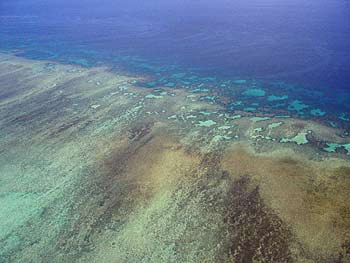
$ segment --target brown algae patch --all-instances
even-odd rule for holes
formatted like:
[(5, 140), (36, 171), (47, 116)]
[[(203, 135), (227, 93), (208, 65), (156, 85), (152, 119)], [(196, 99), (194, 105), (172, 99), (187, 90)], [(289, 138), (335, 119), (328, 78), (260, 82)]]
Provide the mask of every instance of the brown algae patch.
[(252, 180), (259, 186), (260, 194), (264, 201), (286, 224), (296, 239), (290, 245), (293, 249), (295, 258), (300, 262), (311, 260), (311, 262), (327, 262), (335, 259), (343, 243), (349, 239), (350, 232), (349, 223), (349, 206), (347, 202), (347, 197), (350, 193), (350, 180), (345, 175), (349, 168), (345, 161), (336, 161), (332, 160), (320, 162), (310, 161), (306, 159), (289, 157), (295, 155), (291, 152), (276, 152), (269, 155), (256, 155), (242, 148), (236, 147), (226, 153), (222, 162), (223, 168), (236, 178), (247, 174), (251, 176)]
[(242, 176), (233, 182), (232, 186), (228, 194), (228, 211), (225, 220), (229, 230), (228, 233), (230, 242), (229, 253), (234, 262), (292, 262), (292, 257), (290, 247), (292, 236), (289, 229), (281, 219), (269, 208), (265, 205), (263, 200), (260, 195), (259, 186), (252, 185), (248, 176)]

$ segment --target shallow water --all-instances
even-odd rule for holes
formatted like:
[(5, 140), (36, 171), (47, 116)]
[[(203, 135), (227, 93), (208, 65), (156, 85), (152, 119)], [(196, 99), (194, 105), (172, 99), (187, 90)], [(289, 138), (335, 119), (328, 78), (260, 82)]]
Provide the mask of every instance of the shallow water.
[(0, 198), (3, 205), (0, 209), (0, 262), (250, 262), (254, 259), (260, 262), (348, 262), (350, 246), (349, 193), (350, 124), (349, 3), (345, 1), (324, 1), (313, 3), (306, 1), (284, 2), (270, 1), (263, 4), (257, 2), (199, 1), (192, 3), (181, 1), (131, 1), (127, 3), (104, 1), (85, 1), (77, 3), (65, 1), (5, 1), (0, 2)]

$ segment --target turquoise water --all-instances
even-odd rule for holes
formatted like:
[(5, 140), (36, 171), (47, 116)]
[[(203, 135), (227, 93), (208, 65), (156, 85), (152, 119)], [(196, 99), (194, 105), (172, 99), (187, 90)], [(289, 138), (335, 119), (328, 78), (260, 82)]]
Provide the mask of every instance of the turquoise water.
[[(231, 78), (207, 74), (199, 68), (192, 69), (174, 64), (168, 65), (131, 56), (119, 55), (109, 56), (99, 52), (81, 48), (77, 49), (71, 47), (51, 48), (43, 49), (38, 45), (20, 47), (23, 49), (16, 54), (30, 59), (49, 60), (76, 64), (84, 67), (103, 66), (108, 66), (112, 69), (125, 71), (131, 74), (147, 75), (149, 80), (138, 83), (141, 88), (153, 88), (159, 86), (177, 89), (185, 89), (192, 93), (208, 93), (200, 99), (225, 106), (229, 112), (240, 111), (257, 112), (269, 115), (288, 115), (308, 119), (315, 119), (333, 127), (348, 129), (350, 125), (350, 108), (348, 91), (340, 89), (335, 91), (325, 88), (312, 88), (278, 80), (273, 80), (261, 78), (253, 78), (241, 79), (237, 76)], [(5, 47), (7, 51), (14, 52), (13, 48)]]

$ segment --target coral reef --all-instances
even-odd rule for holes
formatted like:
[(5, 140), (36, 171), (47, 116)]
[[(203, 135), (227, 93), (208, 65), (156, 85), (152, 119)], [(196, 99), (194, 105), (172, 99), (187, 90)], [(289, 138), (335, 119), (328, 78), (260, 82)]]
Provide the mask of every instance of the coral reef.
[[(215, 83), (216, 78), (194, 76), (187, 73), (173, 73), (169, 79), (154, 81), (147, 76), (113, 72), (105, 68), (86, 68), (75, 65), (29, 60), (2, 54), (0, 60), (0, 203), (0, 262), (347, 262), (349, 258), (350, 220), (348, 197), (350, 193), (348, 139), (342, 122), (335, 128), (321, 118), (332, 118), (330, 112), (323, 116), (323, 110), (289, 97), (283, 91), (276, 93), (252, 85), (251, 81), (238, 79), (223, 83), (223, 90), (233, 87), (247, 99), (236, 98), (229, 107), (220, 100), (221, 93), (213, 94), (203, 83)], [(267, 98), (267, 103), (286, 100), (285, 109), (274, 112), (262, 102)], [(312, 110), (313, 119), (300, 118), (300, 114), (306, 116)], [(179, 81), (189, 88), (179, 88)], [(87, 61), (74, 61), (86, 65)]]

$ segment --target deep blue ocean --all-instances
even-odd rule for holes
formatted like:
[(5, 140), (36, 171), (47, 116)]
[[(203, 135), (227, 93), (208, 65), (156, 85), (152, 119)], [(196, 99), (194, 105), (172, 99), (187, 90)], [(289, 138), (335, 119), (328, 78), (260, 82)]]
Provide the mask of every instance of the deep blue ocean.
[[(44, 59), (78, 64), (85, 66), (107, 65), (141, 73), (153, 74), (155, 79), (143, 86), (151, 87), (161, 84), (171, 87), (205, 85), (210, 89), (218, 88), (220, 96), (233, 97), (235, 91), (227, 89), (231, 80), (246, 80), (245, 84), (270, 89), (270, 95), (281, 96), (288, 92), (290, 108), (294, 100), (302, 101), (311, 109), (335, 113), (327, 121), (335, 125), (348, 127), (350, 107), (350, 0), (321, 0), (317, 1), (305, 0), (286, 1), (208, 0), (189, 1), (181, 0), (151, 0), (147, 1), (135, 0), (124, 1), (100, 0), (71, 1), (63, 0), (0, 0), (0, 50), (33, 59)], [(313, 115), (320, 118), (327, 114), (312, 114), (294, 109), (302, 117)], [(264, 103), (255, 95), (255, 105)], [(201, 83), (193, 80), (198, 76), (202, 77)], [(233, 110), (232, 102), (228, 102), (227, 108)]]

